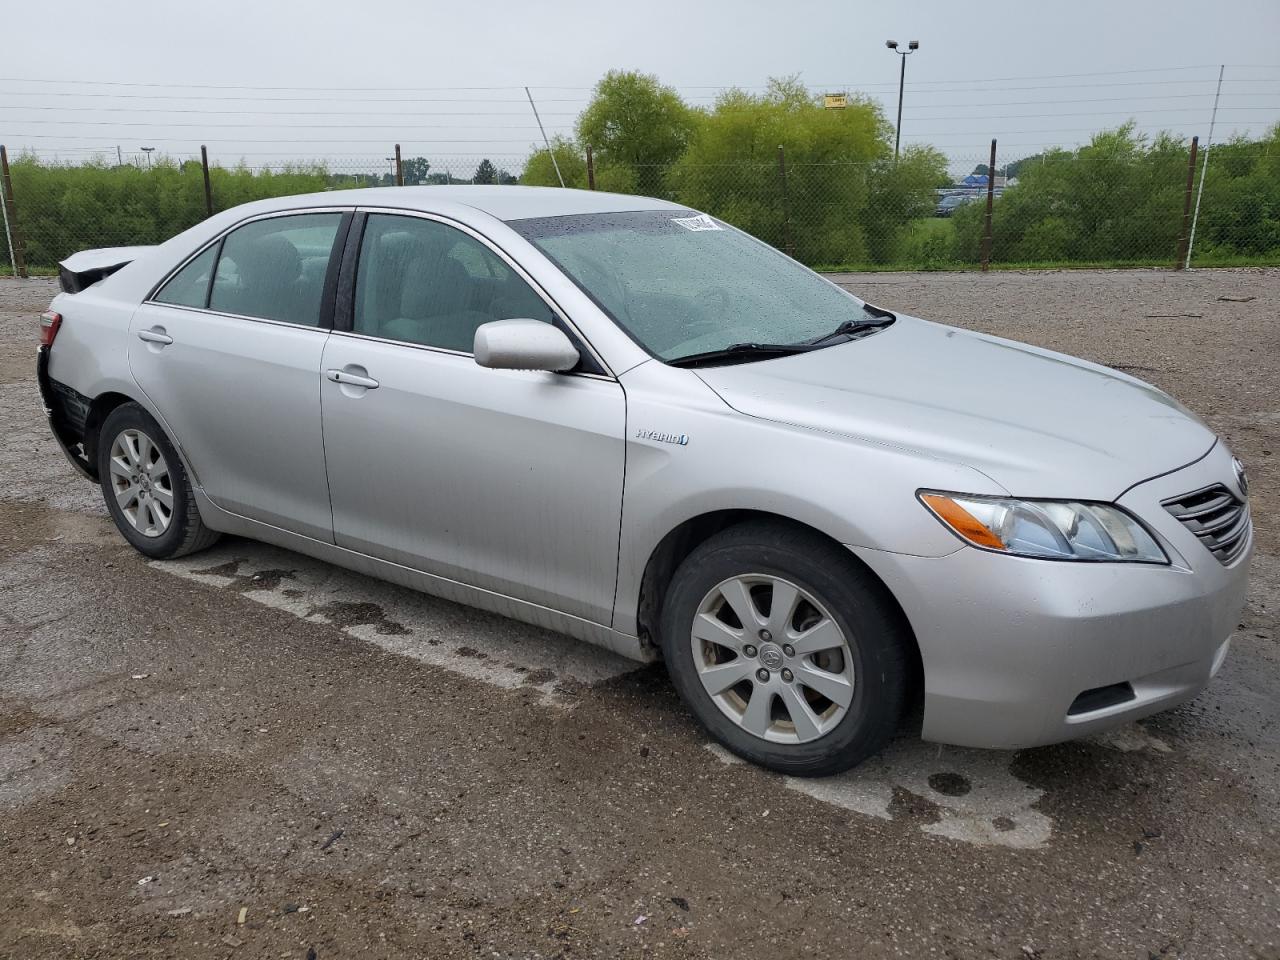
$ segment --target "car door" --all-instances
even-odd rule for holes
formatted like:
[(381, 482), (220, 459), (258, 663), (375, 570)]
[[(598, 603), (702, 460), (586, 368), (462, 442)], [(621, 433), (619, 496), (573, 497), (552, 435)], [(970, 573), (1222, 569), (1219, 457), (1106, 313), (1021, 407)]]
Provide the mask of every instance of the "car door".
[(205, 249), (169, 278), (133, 316), (128, 352), (132, 374), (177, 439), (199, 483), (214, 503), (228, 511), (332, 543), (332, 525), (325, 470), (318, 381), (324, 342), (328, 336), (337, 269), (350, 212), (328, 209), (266, 216), (242, 224)]
[(568, 326), (507, 258), (466, 228), (426, 216), (370, 213), (347, 255), (355, 281), (343, 284), (350, 315), (340, 317), (324, 352), (322, 398), (325, 445), (336, 542), (343, 547), (602, 623), (610, 622), (615, 584), (624, 462), (625, 401), (618, 382), (589, 368), (567, 374), (485, 369), (473, 362), (472, 345), (476, 326), (494, 319), (532, 318)]

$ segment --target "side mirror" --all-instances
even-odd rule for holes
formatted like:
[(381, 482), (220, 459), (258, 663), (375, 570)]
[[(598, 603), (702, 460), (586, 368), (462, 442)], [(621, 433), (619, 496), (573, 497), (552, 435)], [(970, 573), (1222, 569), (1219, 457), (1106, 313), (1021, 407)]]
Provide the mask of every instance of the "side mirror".
[(570, 370), (580, 362), (580, 355), (566, 334), (549, 323), (531, 319), (508, 319), (484, 323), (476, 329), (474, 340), (474, 359), (477, 364), (486, 368), (559, 372)]

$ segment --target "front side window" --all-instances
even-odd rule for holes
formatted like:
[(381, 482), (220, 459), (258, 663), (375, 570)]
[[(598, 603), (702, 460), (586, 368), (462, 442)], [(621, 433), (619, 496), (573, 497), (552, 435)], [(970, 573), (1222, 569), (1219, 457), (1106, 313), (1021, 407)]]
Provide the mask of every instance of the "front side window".
[(802, 345), (830, 333), (844, 323), (872, 320), (861, 301), (804, 267), (736, 229), (695, 211), (660, 210), (564, 216), (511, 221), (510, 226), (540, 249), (642, 345), (659, 358), (671, 361), (741, 345), (758, 344)]
[(355, 333), (468, 353), (472, 352), (476, 327), (493, 320), (525, 318), (554, 322), (553, 311), (511, 267), (484, 244), (456, 228), (433, 220), (389, 214), (370, 214), (365, 227), (357, 269), (353, 326)]
[(340, 212), (274, 217), (249, 223), (226, 235), (213, 279), (209, 303), (210, 309), (239, 315), (313, 326), (320, 322), (320, 306), (331, 253), (342, 217)]
[(174, 305), (201, 308), (206, 307), (214, 264), (219, 246), (215, 243), (192, 260), (172, 277), (160, 290), (154, 298), (157, 302)]

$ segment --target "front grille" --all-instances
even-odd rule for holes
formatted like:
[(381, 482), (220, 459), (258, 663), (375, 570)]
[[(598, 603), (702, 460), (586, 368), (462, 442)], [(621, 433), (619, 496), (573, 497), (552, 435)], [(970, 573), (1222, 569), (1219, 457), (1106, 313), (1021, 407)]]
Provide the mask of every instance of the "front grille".
[(1163, 502), (1163, 506), (1202, 542), (1210, 552), (1224, 565), (1230, 564), (1242, 553), (1248, 542), (1251, 524), (1248, 505), (1221, 484), (1216, 484)]

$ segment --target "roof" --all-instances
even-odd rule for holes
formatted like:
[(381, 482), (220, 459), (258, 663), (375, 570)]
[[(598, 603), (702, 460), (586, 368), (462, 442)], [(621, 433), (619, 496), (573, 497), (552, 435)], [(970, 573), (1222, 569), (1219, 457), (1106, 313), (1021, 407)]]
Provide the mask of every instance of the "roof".
[[(333, 191), (274, 199), (275, 208), (313, 205), (319, 202), (331, 204), (385, 206), (442, 213), (457, 205), (469, 206), (504, 221), (566, 215), (662, 209), (684, 210), (682, 206), (654, 198), (585, 190), (546, 187), (483, 185), (427, 185), (406, 187), (383, 187)], [(274, 202), (260, 201), (265, 206)]]

